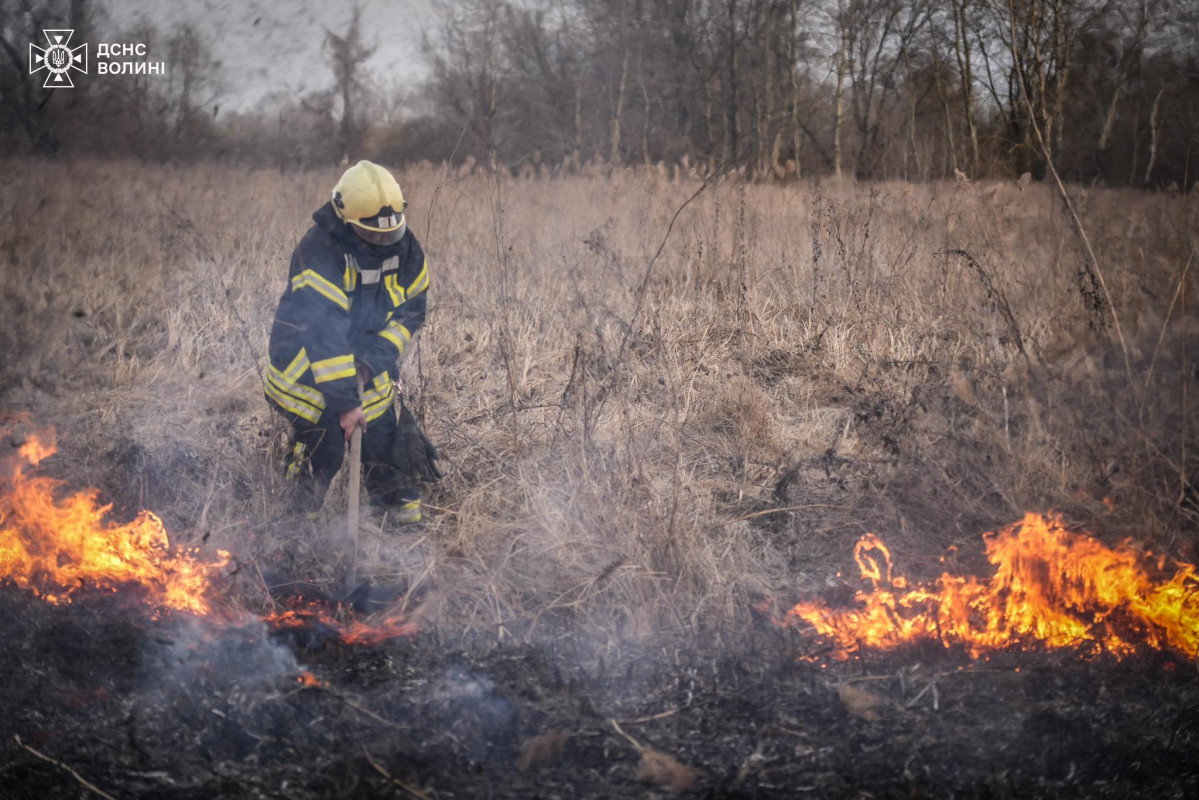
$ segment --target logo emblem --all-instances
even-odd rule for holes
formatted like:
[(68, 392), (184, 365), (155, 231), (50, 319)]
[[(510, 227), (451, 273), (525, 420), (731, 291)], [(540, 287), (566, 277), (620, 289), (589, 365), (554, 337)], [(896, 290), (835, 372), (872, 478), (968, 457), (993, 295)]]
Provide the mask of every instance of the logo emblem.
[(29, 47), (29, 71), (31, 75), (44, 69), (48, 72), (42, 88), (74, 88), (69, 72), (75, 69), (87, 75), (87, 43), (72, 49), (69, 45), (74, 29), (49, 29), (42, 31), (48, 46), (43, 48), (31, 43)]

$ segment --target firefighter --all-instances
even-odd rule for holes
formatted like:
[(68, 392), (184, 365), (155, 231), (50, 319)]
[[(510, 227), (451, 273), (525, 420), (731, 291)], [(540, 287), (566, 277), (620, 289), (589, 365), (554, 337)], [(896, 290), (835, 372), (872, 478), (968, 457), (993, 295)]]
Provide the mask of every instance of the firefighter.
[(421, 521), (420, 482), (440, 479), (436, 451), (401, 400), (398, 421), (394, 407), (394, 384), (398, 377), (398, 361), (425, 320), (430, 272), (422, 248), (406, 224), (406, 203), (399, 184), (387, 169), (365, 160), (347, 169), (332, 191), (332, 199), (313, 214), (314, 223), (292, 253), (286, 287), (278, 305), (269, 340), (269, 362), (263, 379), (268, 401), (291, 421), (294, 434), (285, 472), (299, 507), (315, 519), (330, 483), (342, 465), (345, 447), (356, 428), (362, 429), (364, 480), (371, 505), (399, 524)]

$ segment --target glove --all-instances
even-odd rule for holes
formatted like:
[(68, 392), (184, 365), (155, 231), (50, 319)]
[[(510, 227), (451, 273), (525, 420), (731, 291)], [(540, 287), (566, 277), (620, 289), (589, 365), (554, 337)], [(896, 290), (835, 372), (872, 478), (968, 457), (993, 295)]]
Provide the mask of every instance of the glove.
[(398, 471), (406, 475), (416, 477), (425, 482), (435, 482), (444, 476), (435, 463), (440, 457), (436, 448), (420, 428), (415, 418), (405, 404), (401, 400), (396, 436), (391, 450), (392, 462)]

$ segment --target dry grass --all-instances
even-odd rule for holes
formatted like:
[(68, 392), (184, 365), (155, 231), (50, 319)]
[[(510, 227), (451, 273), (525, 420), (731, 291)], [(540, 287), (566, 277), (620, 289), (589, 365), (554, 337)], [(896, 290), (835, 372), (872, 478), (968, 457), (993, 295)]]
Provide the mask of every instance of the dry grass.
[[(700, 184), (629, 171), (551, 181), (444, 172), (420, 165), (400, 174), (433, 269), (430, 318), (404, 379), (452, 468), (429, 499), (438, 509), (420, 535), (364, 539), (367, 572), (436, 584), (438, 626), (490, 636), (528, 637), (566, 625), (611, 642), (665, 630), (744, 624), (755, 601), (821, 589), (832, 574), (849, 568), (851, 543), (867, 529), (886, 536), (908, 574), (929, 574), (946, 545), (959, 544), (965, 564), (977, 566), (978, 534), (1033, 510), (1056, 508), (1108, 539), (1131, 535), (1192, 560), (1199, 540), (1195, 414), (1186, 405), (1196, 391), (1196, 273), (1186, 274), (1197, 215), (1185, 196), (1077, 189), (1078, 208), (1094, 240), (1131, 349), (1129, 376), (1066, 216), (1046, 186), (752, 184), (716, 180), (682, 213), (656, 262), (669, 219)], [(74, 485), (96, 484), (126, 512), (145, 505), (161, 514), (177, 539), (231, 548), (246, 567), (233, 591), (247, 604), (262, 603), (255, 570), (289, 565), (330, 580), (338, 574), (333, 537), (299, 526), (276, 499), (283, 428), (269, 414), (257, 379), (290, 252), (338, 171), (299, 174), (110, 163), (7, 162), (0, 203), (3, 282), (0, 383), (4, 405), (57, 425), (62, 452), (54, 469)], [(332, 526), (345, 499), (335, 491), (326, 504)]]

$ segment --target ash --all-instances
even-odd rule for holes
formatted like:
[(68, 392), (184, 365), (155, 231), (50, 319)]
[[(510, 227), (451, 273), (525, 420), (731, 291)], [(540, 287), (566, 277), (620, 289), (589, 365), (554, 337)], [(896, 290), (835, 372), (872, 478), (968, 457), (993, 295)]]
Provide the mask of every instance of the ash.
[(235, 682), (273, 680), (283, 677), (293, 678), (303, 671), (293, 652), (270, 638), (267, 627), (261, 620), (251, 617), (228, 623), (188, 616), (170, 620), (146, 640), (139, 662), (147, 692), (163, 688), (183, 688), (209, 681)]
[(1199, 672), (1187, 660), (1158, 654), (1119, 662), (1064, 653), (1011, 653), (974, 663), (960, 653), (925, 647), (841, 663), (797, 660), (809, 644), (793, 630), (766, 626), (734, 636), (593, 647), (565, 635), (540, 645), (501, 646), (442, 641), (435, 631), (375, 647), (352, 646), (330, 637), (311, 647), (271, 633), (256, 619), (236, 622), (140, 616), (113, 598), (51, 607), (10, 586), (0, 586), (0, 675), (0, 799), (93, 796), (80, 779), (117, 798), (429, 798), (792, 797), (1193, 797), (1199, 795)]

